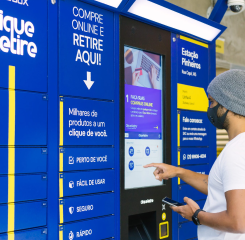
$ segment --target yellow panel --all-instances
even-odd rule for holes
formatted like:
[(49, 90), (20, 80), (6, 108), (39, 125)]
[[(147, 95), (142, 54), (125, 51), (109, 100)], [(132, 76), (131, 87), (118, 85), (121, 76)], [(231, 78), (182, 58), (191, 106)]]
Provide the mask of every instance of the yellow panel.
[(8, 132), (9, 136), (8, 137), (8, 145), (10, 146), (14, 146), (15, 144), (15, 91), (13, 90), (9, 90), (9, 127)]
[(15, 225), (14, 227), (15, 218), (14, 220), (15, 216), (15, 204), (13, 203), (9, 203), (8, 206), (8, 232), (10, 232), (14, 231), (14, 230)]
[(207, 112), (208, 106), (209, 105), (208, 98), (204, 89), (202, 88), (186, 85), (182, 84), (178, 84), (178, 108), (181, 109)]
[(64, 213), (64, 208), (63, 210), (64, 205), (62, 204), (59, 205), (60, 215), (60, 222), (62, 225), (64, 221), (64, 217), (62, 216), (64, 216), (63, 211)]
[(15, 88), (15, 67), (13, 66), (9, 66), (9, 89), (10, 89), (14, 90)]
[(178, 165), (180, 165), (180, 151), (178, 151)]
[[(159, 238), (162, 239), (170, 237), (169, 236), (169, 222), (167, 221), (165, 222), (163, 222), (159, 224)], [(161, 231), (161, 227), (162, 225), (166, 225), (167, 231), (166, 235), (162, 236)]]
[(62, 198), (63, 196), (63, 178), (59, 178), (59, 190), (60, 196), (58, 197)]
[(182, 36), (180, 36), (180, 39), (193, 43), (197, 45), (199, 45), (203, 47), (208, 48), (208, 44), (203, 43), (196, 40), (194, 40), (190, 38)]
[(223, 39), (217, 39), (216, 42), (216, 52), (219, 53), (224, 54), (224, 52), (225, 40)]
[(63, 230), (59, 230), (59, 240), (63, 240)]
[[(8, 232), (14, 231), (15, 225), (15, 207), (14, 203), (15, 199), (15, 175), (14, 177), (15, 171), (15, 147), (14, 149), (15, 141), (15, 89), (15, 67), (13, 66), (9, 66), (9, 106), (8, 127), (8, 147), (9, 145), (8, 152), (8, 203), (9, 201), (8, 208)], [(13, 233), (9, 233), (8, 235), (8, 239), (10, 240), (14, 239), (14, 235)]]
[(60, 146), (63, 146), (63, 103), (64, 102), (60, 101)]
[(178, 120), (176, 121), (178, 121), (177, 125), (178, 123), (177, 129), (178, 127), (178, 134), (177, 139), (178, 137), (177, 142), (178, 140), (177, 145), (179, 148), (180, 144), (180, 113), (178, 113)]
[(14, 232), (8, 232), (8, 240), (14, 240), (15, 239), (15, 235)]
[(59, 163), (60, 167), (59, 165), (60, 169), (60, 170), (58, 171), (63, 172), (63, 153), (60, 152), (59, 155)]

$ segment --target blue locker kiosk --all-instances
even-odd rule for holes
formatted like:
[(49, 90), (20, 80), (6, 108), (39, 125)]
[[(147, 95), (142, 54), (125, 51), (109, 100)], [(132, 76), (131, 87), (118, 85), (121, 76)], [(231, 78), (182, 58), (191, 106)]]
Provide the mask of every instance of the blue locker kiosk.
[(165, 163), (186, 168), (204, 174), (208, 174), (216, 155), (215, 130), (208, 121), (206, 114), (208, 104), (206, 88), (215, 75), (215, 41), (226, 29), (218, 23), (223, 16), (216, 11), (211, 15), (212, 19), (206, 19), (162, 0), (2, 0), (0, 8), (0, 155), (0, 240), (78, 240), (83, 237), (89, 240), (108, 239), (129, 240), (146, 239), (150, 240), (161, 239), (184, 240), (197, 238), (197, 232), (194, 224), (172, 212), (162, 201), (163, 197), (167, 196), (182, 202), (185, 196), (191, 197), (203, 208), (206, 197), (177, 178), (160, 182), (153, 177), (153, 168), (142, 168), (149, 163)]

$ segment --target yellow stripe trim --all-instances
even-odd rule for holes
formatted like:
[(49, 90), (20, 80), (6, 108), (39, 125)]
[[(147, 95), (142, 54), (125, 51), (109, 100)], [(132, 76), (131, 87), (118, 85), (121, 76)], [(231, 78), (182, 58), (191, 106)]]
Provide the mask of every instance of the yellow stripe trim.
[[(9, 109), (8, 130), (8, 204), (8, 232), (14, 231), (15, 225), (15, 207), (14, 203), (15, 199), (15, 175), (14, 177), (15, 171), (15, 147), (14, 149), (15, 141), (15, 67), (13, 66), (9, 66)], [(14, 235), (13, 233), (9, 233), (8, 236), (8, 240), (14, 240)]]
[(8, 232), (8, 240), (14, 240), (15, 239), (15, 235), (14, 232)]
[(180, 165), (180, 151), (178, 151), (178, 165)]
[(178, 137), (177, 141), (177, 145), (179, 148), (180, 144), (180, 115), (178, 112), (178, 121), (177, 125), (178, 123), (177, 129), (178, 127), (178, 134), (177, 139)]
[(63, 178), (59, 178), (59, 190), (60, 196), (58, 197), (62, 198), (63, 196)]
[(8, 232), (10, 232), (14, 231), (14, 226), (15, 228), (14, 224), (15, 218), (14, 220), (15, 210), (15, 204), (13, 203), (9, 203), (8, 206)]
[(15, 67), (13, 66), (9, 66), (9, 89), (13, 89), (14, 91), (15, 87)]
[(63, 146), (63, 103), (64, 102), (60, 101), (60, 146)]
[(64, 219), (63, 215), (64, 216), (63, 206), (61, 203), (59, 207), (60, 213), (60, 224), (63, 224), (64, 220)]
[[(178, 151), (178, 167), (180, 164), (180, 151)], [(180, 178), (178, 178), (178, 185), (180, 185)]]
[(183, 36), (180, 35), (180, 39), (193, 43), (197, 45), (199, 45), (203, 47), (208, 48), (209, 47), (208, 44), (203, 43), (193, 39)]
[[(60, 152), (59, 155), (59, 164), (60, 170), (58, 171), (63, 172), (63, 153)], [(60, 151), (62, 149), (61, 147)]]
[(63, 230), (59, 230), (59, 240), (63, 240)]

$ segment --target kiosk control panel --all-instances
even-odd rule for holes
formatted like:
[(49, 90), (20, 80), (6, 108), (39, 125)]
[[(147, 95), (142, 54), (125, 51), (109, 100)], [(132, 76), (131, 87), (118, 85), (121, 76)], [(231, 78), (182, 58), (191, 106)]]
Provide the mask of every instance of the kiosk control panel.
[[(167, 195), (171, 196), (171, 181), (160, 181), (156, 180), (153, 174), (154, 168), (144, 168), (144, 165), (151, 163), (171, 163), (170, 146), (171, 139), (170, 130), (170, 94), (170, 33), (160, 29), (123, 17), (120, 17), (120, 37), (121, 35), (120, 50), (121, 90), (121, 95), (120, 99), (121, 103), (121, 172), (121, 239), (132, 239), (136, 240), (145, 235), (150, 239), (168, 238), (171, 234), (171, 210), (166, 207), (161, 200)], [(165, 219), (161, 220), (164, 212)]]

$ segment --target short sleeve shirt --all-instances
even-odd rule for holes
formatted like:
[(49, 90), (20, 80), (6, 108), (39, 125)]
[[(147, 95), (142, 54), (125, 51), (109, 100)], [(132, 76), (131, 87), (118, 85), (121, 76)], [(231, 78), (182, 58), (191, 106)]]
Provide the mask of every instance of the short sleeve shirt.
[[(216, 213), (228, 210), (227, 209), (226, 199), (225, 196), (225, 192), (232, 190), (241, 189), (245, 189), (245, 133), (241, 133), (229, 142), (227, 144), (215, 162), (210, 172), (208, 180), (208, 194), (206, 202), (204, 208), (205, 211), (211, 213)], [(220, 231), (211, 228), (203, 225), (198, 227), (198, 240), (245, 240), (245, 234), (237, 234)]]

